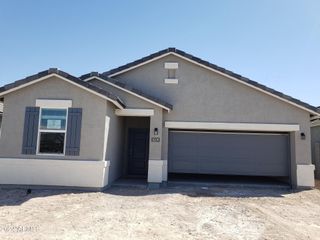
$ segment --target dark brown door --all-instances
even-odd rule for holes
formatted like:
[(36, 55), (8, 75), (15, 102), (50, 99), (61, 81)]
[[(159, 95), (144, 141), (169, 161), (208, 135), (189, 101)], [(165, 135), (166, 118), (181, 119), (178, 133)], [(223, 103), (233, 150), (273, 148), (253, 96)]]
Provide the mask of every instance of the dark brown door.
[(128, 138), (128, 174), (131, 175), (147, 176), (148, 165), (149, 145), (149, 129), (139, 128), (131, 128), (129, 129)]

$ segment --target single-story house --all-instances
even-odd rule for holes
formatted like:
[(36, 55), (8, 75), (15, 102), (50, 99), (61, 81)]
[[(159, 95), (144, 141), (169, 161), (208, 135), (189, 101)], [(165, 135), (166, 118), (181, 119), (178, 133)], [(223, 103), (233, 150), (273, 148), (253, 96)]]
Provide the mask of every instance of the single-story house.
[[(312, 162), (315, 166), (315, 177), (319, 179), (320, 179), (320, 117), (316, 117), (312, 119), (311, 124), (311, 136), (312, 154)], [(320, 106), (318, 109), (320, 113)]]
[(0, 147), (0, 184), (45, 185), (79, 187), (98, 189), (104, 188), (122, 176), (143, 176), (152, 187), (166, 182), (171, 174), (198, 174), (264, 176), (281, 178), (294, 187), (314, 187), (314, 167), (311, 160), (311, 144), (310, 119), (320, 115), (315, 107), (260, 84), (247, 78), (174, 48), (169, 48), (103, 73), (92, 72), (78, 78), (57, 69), (50, 69), (4, 86), (0, 90), (0, 97), (3, 101), (4, 106)]

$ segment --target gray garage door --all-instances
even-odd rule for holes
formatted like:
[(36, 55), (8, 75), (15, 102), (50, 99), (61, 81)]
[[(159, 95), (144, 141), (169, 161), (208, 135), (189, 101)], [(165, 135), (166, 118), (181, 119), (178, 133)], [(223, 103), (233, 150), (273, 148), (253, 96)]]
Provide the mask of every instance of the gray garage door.
[(289, 176), (290, 167), (289, 166), (289, 138), (287, 134), (241, 133), (195, 132), (185, 131), (175, 131), (171, 130), (169, 133), (169, 154), (168, 161), (170, 173), (190, 173), (213, 174), (240, 175), (265, 176)]

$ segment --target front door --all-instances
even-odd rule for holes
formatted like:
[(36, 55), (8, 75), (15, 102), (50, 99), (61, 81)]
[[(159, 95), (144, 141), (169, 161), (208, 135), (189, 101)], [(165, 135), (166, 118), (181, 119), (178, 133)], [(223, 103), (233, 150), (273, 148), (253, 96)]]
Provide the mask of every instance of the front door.
[(149, 129), (141, 128), (130, 128), (128, 134), (128, 174), (131, 175), (147, 176), (148, 166), (149, 144)]

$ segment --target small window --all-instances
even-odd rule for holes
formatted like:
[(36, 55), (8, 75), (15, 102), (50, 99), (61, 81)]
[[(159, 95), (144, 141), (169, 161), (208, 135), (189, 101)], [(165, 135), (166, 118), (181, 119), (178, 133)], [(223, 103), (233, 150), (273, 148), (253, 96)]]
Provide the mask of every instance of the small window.
[(66, 131), (67, 109), (52, 109), (42, 108), (41, 111), (39, 131), (39, 135), (38, 154), (64, 154), (65, 147)]
[(164, 83), (167, 84), (178, 84), (177, 72), (179, 64), (176, 62), (165, 62), (164, 67), (167, 71), (167, 75), (165, 79), (164, 78)]

